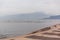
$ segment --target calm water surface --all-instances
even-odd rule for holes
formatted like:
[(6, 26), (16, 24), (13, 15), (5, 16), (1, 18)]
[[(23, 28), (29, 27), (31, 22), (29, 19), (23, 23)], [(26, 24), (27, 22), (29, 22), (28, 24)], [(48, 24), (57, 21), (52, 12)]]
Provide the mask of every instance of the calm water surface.
[(0, 22), (0, 34), (11, 36), (13, 36), (24, 35), (36, 30), (40, 29), (44, 27), (46, 27), (57, 24), (60, 24), (60, 20), (42, 20), (41, 22), (37, 21), (38, 22), (20, 22), (22, 23), (18, 22), (20, 23), (16, 22)]

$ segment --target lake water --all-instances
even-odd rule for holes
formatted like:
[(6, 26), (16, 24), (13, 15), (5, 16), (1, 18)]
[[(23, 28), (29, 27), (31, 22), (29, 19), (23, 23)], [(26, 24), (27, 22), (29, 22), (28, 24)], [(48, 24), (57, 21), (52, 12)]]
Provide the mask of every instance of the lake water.
[(38, 21), (34, 22), (36, 21), (32, 22), (0, 22), (0, 34), (5, 35), (7, 35), (11, 37), (13, 36), (24, 35), (36, 30), (38, 30), (44, 27), (46, 27), (57, 24), (60, 24), (60, 20), (40, 20), (42, 21)]

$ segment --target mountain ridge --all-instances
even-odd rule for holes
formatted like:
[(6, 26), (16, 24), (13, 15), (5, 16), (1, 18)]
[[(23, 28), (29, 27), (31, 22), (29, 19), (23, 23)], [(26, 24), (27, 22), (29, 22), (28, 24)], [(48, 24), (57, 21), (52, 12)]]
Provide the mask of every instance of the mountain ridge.
[(60, 15), (54, 15), (56, 16), (51, 16), (47, 18), (44, 19), (60, 19)]

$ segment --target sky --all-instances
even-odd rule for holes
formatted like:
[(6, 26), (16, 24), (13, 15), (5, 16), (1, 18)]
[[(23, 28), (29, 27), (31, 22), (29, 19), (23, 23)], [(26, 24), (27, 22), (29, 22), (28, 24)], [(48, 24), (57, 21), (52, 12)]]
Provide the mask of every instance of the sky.
[(28, 13), (39, 12), (43, 12), (47, 14), (57, 15), (60, 14), (60, 0), (0, 0), (0, 16), (5, 15), (12, 15), (17, 14)]

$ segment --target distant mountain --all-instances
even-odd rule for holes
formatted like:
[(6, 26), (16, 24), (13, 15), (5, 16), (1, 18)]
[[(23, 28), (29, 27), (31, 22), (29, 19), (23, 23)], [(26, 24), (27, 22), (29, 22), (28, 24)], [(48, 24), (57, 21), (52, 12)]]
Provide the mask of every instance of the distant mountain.
[(0, 19), (9, 20), (19, 20), (30, 19), (40, 19), (48, 17), (48, 15), (42, 12), (37, 12), (33, 13), (21, 14), (12, 15), (6, 16)]
[(44, 18), (47, 19), (60, 19), (60, 15), (55, 15), (57, 16), (51, 16), (48, 18)]

